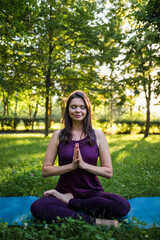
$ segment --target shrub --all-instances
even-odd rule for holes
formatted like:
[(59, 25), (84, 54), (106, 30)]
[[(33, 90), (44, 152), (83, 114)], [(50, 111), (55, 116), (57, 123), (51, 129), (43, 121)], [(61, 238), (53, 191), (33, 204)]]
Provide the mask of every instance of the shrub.
[(20, 122), (21, 119), (19, 118), (0, 118), (2, 130), (4, 127), (5, 126), (12, 128), (10, 129), (16, 130), (17, 127)]
[[(98, 120), (99, 124), (100, 122), (101, 128), (105, 133), (112, 133), (117, 134), (115, 133), (122, 134), (139, 133), (143, 133), (145, 132), (145, 128), (146, 122), (141, 120), (117, 120), (110, 122), (106, 119), (105, 121), (104, 117), (103, 117)], [(160, 131), (160, 122), (158, 121), (153, 121), (151, 122), (150, 123), (150, 133), (159, 133)]]

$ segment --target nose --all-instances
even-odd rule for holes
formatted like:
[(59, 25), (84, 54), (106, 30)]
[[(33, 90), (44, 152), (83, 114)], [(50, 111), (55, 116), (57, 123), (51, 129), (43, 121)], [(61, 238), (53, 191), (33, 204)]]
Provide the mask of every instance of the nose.
[(80, 107), (77, 107), (76, 110), (76, 112), (80, 112)]

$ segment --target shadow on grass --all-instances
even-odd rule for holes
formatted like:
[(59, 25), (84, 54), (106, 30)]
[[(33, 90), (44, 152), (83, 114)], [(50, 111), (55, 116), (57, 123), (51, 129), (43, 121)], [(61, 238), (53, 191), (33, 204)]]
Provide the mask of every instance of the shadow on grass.
[[(128, 199), (130, 198), (144, 196), (160, 196), (160, 180), (159, 175), (160, 163), (159, 159), (160, 153), (160, 142), (157, 142), (153, 139), (147, 140), (140, 136), (137, 137), (133, 136), (133, 140), (127, 136), (111, 136), (109, 145), (111, 152), (111, 156), (113, 163), (114, 174), (110, 180), (99, 177), (105, 191), (120, 194)], [(43, 155), (46, 151), (48, 143), (50, 138), (38, 137), (19, 137), (10, 137), (0, 138), (1, 142), (3, 143), (1, 149), (4, 150), (0, 152), (1, 162), (1, 173), (7, 174), (3, 179), (0, 185), (0, 193), (4, 196), (14, 196), (33, 195), (37, 196), (41, 195), (43, 191), (55, 187), (58, 179), (57, 177), (47, 179), (43, 179), (41, 175), (41, 165), (43, 161)], [(8, 171), (7, 167), (13, 168)], [(12, 173), (15, 167), (16, 172)]]
[(111, 142), (109, 145), (112, 150), (111, 152), (111, 156), (113, 164), (114, 173), (112, 178), (107, 181), (103, 178), (99, 178), (101, 182), (104, 187), (105, 191), (112, 192), (119, 194), (127, 198), (131, 198), (143, 196), (160, 196), (160, 180), (159, 175), (160, 163), (159, 159), (160, 153), (160, 143), (151, 143), (147, 141), (143, 137), (137, 141), (131, 139), (127, 145), (127, 140), (121, 140), (118, 146), (115, 142)]
[(24, 166), (29, 163), (33, 165), (33, 162), (38, 162), (39, 159), (43, 160), (50, 138), (48, 136), (47, 138), (41, 137), (32, 137), (34, 136), (26, 137), (25, 135), (24, 139), (21, 135), (21, 137), (7, 136), (4, 137), (0, 136), (0, 150), (1, 166), (1, 170), (7, 168), (5, 167), (9, 167), (11, 168), (15, 166), (16, 163), (20, 167)]

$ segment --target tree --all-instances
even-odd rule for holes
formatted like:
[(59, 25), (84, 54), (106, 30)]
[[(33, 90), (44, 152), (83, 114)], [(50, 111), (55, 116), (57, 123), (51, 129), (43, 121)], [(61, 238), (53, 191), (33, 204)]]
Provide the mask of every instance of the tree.
[[(63, 87), (67, 82), (69, 77), (71, 86), (69, 90), (77, 88), (87, 82), (87, 84), (91, 83), (94, 70), (97, 63), (96, 61), (99, 57), (99, 53), (103, 44), (99, 35), (101, 30), (100, 21), (100, 17), (97, 21), (95, 15), (99, 13), (104, 9), (103, 3), (106, 2), (102, 0), (96, 1), (84, 1), (80, 0), (74, 1), (66, 0), (61, 1), (41, 0), (42, 1), (32, 0), (28, 1), (22, 0), (21, 4), (16, 0), (11, 5), (11, 0), (2, 1), (0, 13), (2, 18), (2, 47), (0, 50), (3, 56), (0, 60), (1, 67), (1, 86), (11, 86), (11, 89), (17, 92), (18, 90), (31, 89), (34, 85), (41, 90), (46, 102), (45, 135), (48, 136), (48, 115), (51, 96), (60, 89), (64, 92)], [(82, 83), (86, 75), (87, 77), (86, 81)]]
[(150, 124), (150, 103), (152, 94), (158, 92), (158, 87), (160, 83), (160, 77), (157, 72), (159, 64), (159, 54), (160, 46), (157, 42), (157, 33), (152, 30), (152, 25), (146, 24), (140, 20), (145, 11), (144, 10), (146, 5), (144, 1), (137, 1), (131, 2), (131, 8), (128, 14), (129, 17), (134, 17), (134, 22), (132, 22), (132, 26), (131, 30), (127, 34), (126, 40), (123, 45), (125, 50), (125, 57), (122, 62), (126, 66), (124, 71), (127, 75), (122, 82), (126, 84), (135, 90), (135, 93), (139, 93), (143, 91), (145, 93), (146, 105), (146, 127), (144, 137), (148, 136)]
[(122, 53), (121, 50), (121, 46), (123, 42), (124, 38), (123, 27), (123, 19), (125, 15), (125, 7), (124, 1), (114, 0), (116, 1), (110, 1), (109, 7), (105, 11), (104, 19), (105, 23), (102, 26), (101, 37), (104, 43), (103, 48), (103, 53), (100, 57), (100, 63), (105, 66), (108, 71), (105, 76), (101, 76), (98, 82), (98, 93), (105, 97), (105, 104), (107, 104), (109, 108), (110, 116), (110, 120), (112, 121), (114, 117), (113, 116), (114, 109), (119, 107), (123, 105), (126, 99), (125, 91), (125, 87), (120, 84), (120, 79), (118, 75), (120, 71), (119, 72), (118, 65), (118, 60)]
[(152, 25), (152, 31), (156, 32), (157, 34), (157, 41), (159, 41), (160, 35), (160, 13), (159, 0), (148, 0), (144, 7), (144, 11), (143, 14), (140, 14), (140, 11), (138, 15), (138, 20), (143, 22), (146, 26)]
[(26, 56), (25, 51), (27, 43), (27, 38), (28, 34), (32, 27), (32, 22), (35, 14), (34, 14), (36, 10), (33, 5), (37, 1), (33, 0), (28, 0), (30, 1), (23, 0), (20, 2), (17, 0), (12, 1), (10, 0), (2, 0), (0, 3), (0, 10), (1, 24), (0, 39), (1, 43), (0, 48), (0, 85), (2, 89), (4, 106), (4, 110), (3, 115), (10, 112), (8, 110), (9, 101), (15, 94), (28, 85), (27, 80), (26, 82), (28, 74), (24, 73), (32, 72), (30, 67), (26, 60)]
[(85, 77), (83, 76), (88, 76), (88, 84), (93, 80), (90, 74), (96, 65), (96, 61), (99, 57), (99, 53), (103, 44), (100, 35), (101, 28), (100, 23), (96, 22), (95, 13), (102, 10), (101, 5), (104, 1), (83, 1), (79, 0), (75, 1), (53, 1), (48, 0), (44, 1), (39, 1), (39, 11), (37, 15), (37, 19), (34, 23), (34, 28), (32, 32), (32, 47), (32, 53), (35, 57), (34, 62), (41, 78), (41, 86), (44, 90), (46, 111), (45, 120), (45, 135), (48, 136), (48, 109), (50, 96), (54, 94), (58, 89), (62, 89), (64, 86), (68, 86), (67, 78), (69, 75), (70, 86), (75, 86), (76, 89)]

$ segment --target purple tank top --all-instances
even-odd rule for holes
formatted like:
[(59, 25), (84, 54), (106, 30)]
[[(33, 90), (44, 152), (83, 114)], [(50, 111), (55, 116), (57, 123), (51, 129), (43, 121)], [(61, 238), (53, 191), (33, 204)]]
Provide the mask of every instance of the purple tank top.
[[(62, 193), (66, 193), (70, 192), (71, 193), (76, 197), (83, 197), (83, 195), (93, 191), (104, 191), (99, 180), (96, 175), (93, 174), (78, 168), (78, 169), (71, 171), (60, 176), (56, 189), (58, 191)], [(86, 138), (78, 141), (72, 141), (66, 144), (61, 142), (59, 143), (58, 148), (58, 156), (59, 166), (60, 166), (71, 163), (73, 158), (74, 149), (75, 143), (79, 143), (79, 146), (83, 160), (88, 164), (97, 165), (97, 161), (99, 154), (99, 150), (97, 144), (90, 146), (87, 142), (87, 136)]]

